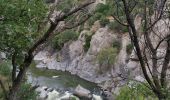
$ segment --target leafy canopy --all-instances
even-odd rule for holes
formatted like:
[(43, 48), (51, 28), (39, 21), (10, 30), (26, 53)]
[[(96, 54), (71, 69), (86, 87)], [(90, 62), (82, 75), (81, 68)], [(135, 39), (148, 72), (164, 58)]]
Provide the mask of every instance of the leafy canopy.
[(24, 55), (24, 54), (27, 50), (35, 41), (41, 34), (38, 32), (39, 26), (42, 22), (46, 16), (47, 12), (47, 8), (46, 5), (43, 0), (0, 0), (0, 18), (1, 16), (0, 25), (0, 46), (1, 44), (0, 50), (8, 54), (9, 58), (14, 51), (17, 52), (17, 55)]
[(10, 49), (17, 49), (17, 50), (21, 49), (25, 49), (29, 46), (28, 44), (32, 43), (36, 33), (38, 28), (39, 23), (41, 23), (45, 16), (46, 12), (46, 7), (44, 3), (40, 0), (1, 0), (0, 3), (0, 14), (3, 18), (4, 16), (4, 20), (0, 21), (1, 24), (0, 25), (1, 42), (0, 43), (7, 47), (10, 47)]

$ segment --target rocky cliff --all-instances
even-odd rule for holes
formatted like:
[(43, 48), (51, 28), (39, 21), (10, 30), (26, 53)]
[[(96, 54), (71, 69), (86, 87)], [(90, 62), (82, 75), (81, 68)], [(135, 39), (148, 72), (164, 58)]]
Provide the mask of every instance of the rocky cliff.
[[(34, 59), (36, 63), (38, 68), (44, 68), (53, 69), (57, 70), (68, 71), (81, 77), (82, 78), (92, 82), (99, 83), (105, 86), (107, 89), (108, 85), (116, 85), (114, 84), (113, 83), (113, 76), (115, 81), (117, 80), (118, 74), (126, 74), (126, 70), (124, 66), (125, 66), (128, 60), (129, 54), (128, 56), (126, 47), (130, 44), (130, 40), (128, 34), (129, 33), (117, 33), (113, 31), (110, 30), (107, 26), (102, 28), (98, 27), (99, 26), (97, 23), (92, 26), (91, 30), (85, 30), (81, 32), (77, 40), (75, 41), (71, 41), (67, 42), (61, 50), (62, 51), (56, 52), (52, 55), (46, 50), (41, 51), (36, 55)], [(104, 73), (98, 73), (97, 70), (98, 70), (100, 66), (97, 62), (96, 60), (98, 55), (101, 50), (106, 49), (110, 47), (112, 47), (112, 45), (115, 41), (119, 42), (120, 48), (116, 56), (116, 60), (114, 65), (112, 66), (111, 70), (109, 70)], [(85, 39), (85, 35), (90, 34), (91, 32), (92, 36), (90, 43), (90, 47), (89, 47), (88, 51), (84, 51), (84, 45), (86, 44)]]
[[(36, 63), (38, 68), (42, 68), (43, 67), (45, 68), (59, 70), (72, 72), (70, 73), (75, 74), (86, 80), (97, 83), (103, 87), (103, 88), (112, 89), (116, 89), (116, 87), (125, 83), (126, 81), (127, 76), (131, 76), (130, 77), (140, 81), (146, 81), (143, 77), (142, 73), (138, 59), (134, 50), (130, 51), (130, 54), (127, 50), (130, 43), (130, 41), (128, 33), (118, 33), (114, 31), (111, 31), (107, 26), (102, 28), (100, 26), (98, 22), (95, 22), (95, 23), (90, 30), (83, 30), (76, 41), (70, 41), (64, 44), (64, 46), (61, 50), (61, 51), (56, 52), (52, 55), (46, 50), (41, 51), (36, 55), (34, 59)], [(96, 61), (97, 56), (101, 50), (106, 49), (113, 46), (112, 45), (112, 44), (116, 41), (120, 42), (119, 43), (120, 48), (116, 55), (116, 60), (113, 62), (115, 62), (110, 70), (108, 70), (104, 73), (98, 73), (97, 71), (100, 67), (99, 63), (97, 62)], [(170, 20), (160, 20), (155, 26), (155, 31), (159, 29), (159, 36), (163, 36), (167, 35), (169, 31), (166, 24)], [(136, 28), (139, 32), (138, 32), (140, 43), (141, 48), (143, 48), (144, 38), (142, 34), (142, 32), (140, 32), (141, 22), (142, 17), (138, 16), (137, 16), (135, 20), (135, 24)], [(161, 58), (165, 54), (166, 43), (162, 43), (158, 51), (157, 55)], [(89, 47), (88, 51), (84, 51), (84, 45), (86, 44), (85, 39), (86, 39), (86, 35), (88, 35), (91, 34), (92, 36), (90, 43), (90, 47)], [(151, 33), (150, 36), (151, 39), (153, 44), (157, 44), (159, 40), (159, 38), (153, 33)], [(160, 58), (160, 63), (161, 63), (161, 59)], [(161, 69), (161, 65), (160, 68), (158, 69)]]

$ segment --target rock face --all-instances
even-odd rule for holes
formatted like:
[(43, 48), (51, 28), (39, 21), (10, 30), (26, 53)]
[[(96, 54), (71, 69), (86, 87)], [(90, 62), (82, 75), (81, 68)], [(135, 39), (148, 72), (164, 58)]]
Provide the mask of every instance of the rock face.
[[(116, 76), (121, 73), (122, 73), (126, 74), (126, 70), (125, 67), (127, 58), (128, 60), (128, 55), (126, 52), (126, 48), (129, 43), (130, 45), (129, 35), (128, 37), (127, 33), (123, 34), (113, 33), (115, 32), (111, 31), (106, 27), (105, 28), (101, 28), (97, 29), (95, 33), (93, 35), (90, 42), (90, 46), (87, 52), (84, 51), (85, 40), (85, 36), (91, 32), (91, 31), (86, 30), (82, 31), (78, 39), (79, 40), (69, 42), (65, 44), (61, 51), (57, 52), (51, 56), (49, 52), (46, 50), (41, 51), (36, 55), (34, 59), (36, 63), (36, 67), (40, 68), (44, 67), (45, 68), (59, 70), (72, 72), (70, 73), (75, 74), (84, 79), (93, 82), (100, 84), (102, 87), (106, 89), (117, 86), (119, 84), (114, 82), (115, 81), (119, 80), (121, 79)], [(96, 58), (99, 52), (103, 49), (107, 48), (112, 47), (112, 45), (115, 40), (120, 42), (121, 47), (120, 50), (117, 55), (114, 67), (112, 70), (108, 70), (107, 72), (100, 74), (96, 71), (99, 69), (99, 65), (96, 61)], [(113, 79), (113, 77), (116, 77), (116, 78)], [(123, 84), (124, 82), (120, 83)]]
[(111, 79), (111, 70), (110, 72), (100, 75), (95, 71), (97, 70), (99, 65), (97, 64), (96, 63), (96, 57), (97, 55), (100, 51), (101, 50), (105, 48), (111, 47), (114, 40), (117, 39), (118, 36), (114, 34), (106, 28), (101, 28), (96, 31), (96, 32), (92, 37), (89, 50), (86, 52), (84, 52), (84, 47), (83, 47), (85, 43), (85, 34), (87, 34), (91, 31), (82, 31), (77, 41), (74, 41), (70, 43), (66, 43), (60, 52), (58, 52), (55, 54), (51, 56), (48, 56), (49, 51), (41, 51), (36, 55), (34, 59), (37, 64), (37, 67), (40, 68), (45, 67), (49, 69), (54, 69), (58, 70), (67, 71), (71, 72), (72, 74), (76, 74), (82, 78), (96, 83), (100, 83), (107, 80)]
[[(118, 90), (117, 86), (124, 84), (127, 80), (122, 80), (122, 77), (126, 77), (129, 75), (127, 72), (134, 72), (130, 74), (131, 77), (137, 80), (145, 81), (142, 75), (142, 73), (138, 59), (134, 50), (129, 55), (127, 52), (127, 47), (130, 43), (130, 41), (128, 33), (119, 33), (119, 34), (109, 30), (107, 27), (101, 28), (100, 27), (100, 26), (97, 21), (94, 25), (90, 30), (86, 30), (82, 31), (79, 37), (76, 41), (70, 41), (66, 43), (65, 44), (61, 51), (57, 52), (51, 56), (48, 56), (51, 54), (46, 50), (40, 51), (35, 57), (34, 59), (36, 63), (38, 68), (40, 68), (44, 67), (50, 69), (60, 70), (64, 71), (68, 71), (81, 77), (82, 78), (87, 80), (93, 82), (97, 83), (105, 89), (107, 89), (111, 91), (117, 92)], [(115, 63), (113, 68), (104, 73), (100, 74), (95, 70), (99, 70), (99, 65), (96, 61), (97, 56), (101, 50), (107, 48), (112, 47), (112, 45), (115, 40), (119, 41), (120, 45), (120, 49), (118, 53), (117, 54)], [(169, 28), (166, 27), (166, 23), (170, 20), (161, 20), (155, 25), (154, 30), (159, 30), (159, 36), (163, 37), (169, 34)], [(141, 20), (140, 16), (137, 16), (135, 20), (136, 29), (138, 29), (140, 45), (143, 51), (144, 45), (143, 46), (144, 39), (143, 35), (140, 30)], [(90, 46), (87, 52), (84, 51), (85, 40), (85, 36), (90, 33), (94, 33), (92, 37), (90, 42)], [(165, 55), (166, 50), (165, 49), (167, 45), (166, 43), (162, 43), (158, 49), (157, 55), (161, 58)], [(154, 46), (158, 43), (159, 39), (154, 33), (150, 33), (150, 37)], [(159, 66), (158, 71), (162, 70)], [(161, 60), (160, 58), (160, 62), (161, 64)]]

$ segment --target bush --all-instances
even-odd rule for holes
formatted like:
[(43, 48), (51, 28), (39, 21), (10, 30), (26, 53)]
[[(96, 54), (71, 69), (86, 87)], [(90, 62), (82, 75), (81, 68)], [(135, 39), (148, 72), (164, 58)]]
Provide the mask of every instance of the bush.
[(97, 56), (97, 62), (99, 63), (99, 67), (98, 71), (99, 73), (103, 73), (111, 69), (109, 68), (112, 68), (113, 64), (114, 64), (117, 53), (117, 49), (115, 48), (111, 48), (113, 47), (101, 50)]
[(127, 27), (122, 25), (116, 21), (109, 23), (109, 25), (108, 25), (111, 30), (118, 32), (128, 32), (128, 28)]
[(104, 15), (107, 15), (109, 10), (110, 10), (110, 8), (108, 4), (100, 4), (102, 3), (98, 4), (96, 8), (96, 12), (101, 13)]
[(121, 43), (119, 41), (115, 40), (114, 41), (112, 45), (112, 47), (117, 49), (117, 53), (120, 51), (121, 47)]
[(9, 75), (11, 71), (11, 66), (9, 62), (3, 62), (1, 63), (0, 64), (0, 75), (6, 76), (10, 76)]
[(85, 40), (84, 51), (87, 52), (90, 47), (91, 37), (92, 39), (92, 34), (88, 35), (85, 35)]
[(34, 91), (36, 90), (32, 88), (31, 84), (23, 83), (25, 84), (22, 84), (17, 96), (18, 99), (19, 100), (38, 100), (36, 99), (38, 95), (36, 91)]
[(89, 26), (92, 26), (93, 25), (95, 21), (100, 20), (103, 15), (101, 14), (103, 13), (97, 13), (99, 12), (95, 13), (96, 14), (92, 16), (88, 21)]
[(78, 38), (79, 34), (73, 31), (67, 30), (69, 31), (66, 31), (62, 33), (61, 33), (55, 37), (55, 39), (53, 41), (53, 47), (56, 49), (61, 50), (61, 48), (65, 45), (63, 44), (71, 40), (76, 40)]
[(103, 28), (107, 23), (108, 25), (109, 21), (110, 20), (106, 19), (106, 17), (111, 15), (113, 12), (113, 6), (111, 2), (110, 1), (106, 4), (101, 4), (101, 3), (97, 5), (95, 12), (95, 14), (90, 18), (88, 22), (89, 22), (89, 26), (93, 25), (94, 22), (98, 20), (100, 20), (100, 22)]
[(107, 19), (104, 17), (103, 16), (100, 20), (100, 23), (102, 27), (105, 27), (108, 23), (109, 25), (109, 19)]
[(113, 1), (110, 1), (108, 0), (106, 4), (101, 4), (101, 3), (97, 5), (96, 10), (96, 12), (100, 13), (105, 16), (109, 16), (113, 14), (114, 10), (113, 3)]
[(127, 54), (131, 54), (131, 53), (133, 49), (133, 45), (132, 44), (128, 44), (126, 47), (126, 50)]
[(143, 85), (145, 84), (141, 84), (136, 82), (130, 82), (130, 83), (121, 88), (120, 91), (119, 95), (116, 97), (116, 100), (155, 100), (156, 97), (155, 96), (151, 90), (144, 85), (148, 85), (147, 84)]

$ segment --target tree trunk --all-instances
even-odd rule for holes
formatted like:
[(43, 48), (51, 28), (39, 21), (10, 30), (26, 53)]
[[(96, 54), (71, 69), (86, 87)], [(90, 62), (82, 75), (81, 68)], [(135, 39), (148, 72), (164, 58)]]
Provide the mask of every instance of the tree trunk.
[(159, 100), (168, 100), (165, 98), (167, 97), (161, 94), (159, 94), (157, 95)]
[(18, 89), (11, 89), (8, 96), (8, 100), (17, 100), (17, 93)]
[(33, 55), (31, 54), (28, 55), (30, 56), (26, 56), (24, 62), (20, 67), (20, 71), (19, 72), (16, 79), (14, 80), (11, 88), (10, 88), (8, 96), (8, 100), (18, 100), (17, 97), (17, 91), (18, 93), (20, 86), (21, 88), (22, 81), (25, 76), (27, 70), (31, 63), (33, 59)]

